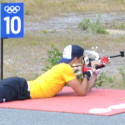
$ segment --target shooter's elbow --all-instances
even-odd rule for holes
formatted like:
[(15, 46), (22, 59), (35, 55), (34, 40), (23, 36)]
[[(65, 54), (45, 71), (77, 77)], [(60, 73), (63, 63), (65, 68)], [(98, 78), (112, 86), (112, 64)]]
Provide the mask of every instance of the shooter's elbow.
[(78, 93), (78, 96), (86, 96), (87, 92), (88, 91), (82, 91)]

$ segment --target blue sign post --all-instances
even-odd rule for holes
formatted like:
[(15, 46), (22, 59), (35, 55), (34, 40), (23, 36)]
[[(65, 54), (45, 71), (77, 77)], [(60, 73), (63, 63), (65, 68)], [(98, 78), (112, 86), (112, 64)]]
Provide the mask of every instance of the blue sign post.
[(0, 30), (1, 46), (1, 81), (3, 78), (3, 39), (6, 38), (23, 38), (24, 36), (24, 3), (1, 3), (0, 6)]

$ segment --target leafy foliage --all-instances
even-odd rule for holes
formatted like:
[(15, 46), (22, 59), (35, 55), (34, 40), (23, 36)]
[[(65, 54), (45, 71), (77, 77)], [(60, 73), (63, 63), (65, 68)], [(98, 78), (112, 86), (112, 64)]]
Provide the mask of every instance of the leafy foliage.
[(87, 30), (87, 32), (95, 34), (107, 34), (108, 33), (101, 22), (100, 23), (100, 18), (98, 17), (95, 23), (93, 23), (89, 20), (91, 19), (86, 18), (88, 19), (85, 18), (82, 22), (79, 23), (78, 28), (82, 28), (83, 30)]
[(113, 78), (109, 76), (107, 76), (103, 71), (98, 78), (96, 82), (96, 87), (100, 87), (104, 86), (104, 85), (107, 81), (109, 84), (114, 82)]
[(49, 70), (52, 66), (56, 65), (59, 60), (62, 56), (61, 52), (53, 45), (51, 47), (52, 50), (48, 50), (48, 55), (47, 59), (44, 60), (47, 62), (47, 66), (41, 70), (45, 71)]

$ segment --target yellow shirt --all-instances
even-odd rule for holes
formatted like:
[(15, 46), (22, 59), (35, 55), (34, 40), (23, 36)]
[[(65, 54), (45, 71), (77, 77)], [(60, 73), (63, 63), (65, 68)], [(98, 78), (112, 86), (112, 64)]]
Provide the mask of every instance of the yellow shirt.
[(75, 79), (76, 77), (73, 71), (73, 70), (70, 65), (63, 63), (59, 63), (61, 64), (58, 64), (54, 66), (49, 70), (43, 74), (35, 80), (31, 81), (28, 81), (30, 89), (31, 98), (43, 98), (52, 97), (56, 95), (65, 85), (68, 81)]

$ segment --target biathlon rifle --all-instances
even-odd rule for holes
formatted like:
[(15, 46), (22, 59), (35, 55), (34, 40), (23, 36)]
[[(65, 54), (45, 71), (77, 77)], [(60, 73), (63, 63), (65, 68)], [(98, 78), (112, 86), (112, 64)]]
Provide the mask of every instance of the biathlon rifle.
[[(84, 57), (84, 61), (87, 66), (91, 66), (93, 71), (96, 71), (97, 69), (105, 67), (105, 66), (100, 67), (98, 66), (102, 64), (100, 57), (99, 59), (99, 54), (97, 52), (93, 51), (87, 51), (84, 53), (88, 53), (93, 55), (97, 58), (93, 59), (86, 57), (88, 56)], [(108, 59), (119, 57), (124, 57), (124, 51), (120, 51), (120, 54), (118, 55), (108, 56)]]

